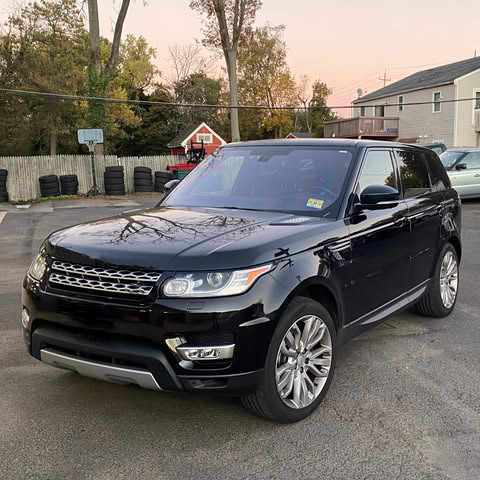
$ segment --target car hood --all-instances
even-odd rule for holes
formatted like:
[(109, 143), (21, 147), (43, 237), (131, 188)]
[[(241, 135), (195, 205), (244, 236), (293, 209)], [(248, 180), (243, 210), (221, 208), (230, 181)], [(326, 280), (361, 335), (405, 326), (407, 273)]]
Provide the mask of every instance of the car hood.
[(71, 262), (94, 265), (102, 264), (166, 270), (195, 270), (241, 268), (259, 264), (294, 254), (312, 247), (312, 234), (317, 239), (319, 229), (326, 232), (332, 228), (335, 222), (317, 217), (303, 217), (282, 213), (223, 209), (159, 208), (141, 211), (126, 212), (114, 217), (77, 225), (53, 233), (48, 239), (47, 250), (53, 257)]

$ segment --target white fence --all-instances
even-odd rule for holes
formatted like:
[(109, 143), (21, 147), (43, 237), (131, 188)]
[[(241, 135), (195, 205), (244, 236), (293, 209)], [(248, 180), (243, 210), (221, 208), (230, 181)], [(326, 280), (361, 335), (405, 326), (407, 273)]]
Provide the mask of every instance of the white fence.
[[(90, 155), (57, 155), (52, 156), (4, 157), (0, 157), (0, 168), (8, 170), (7, 188), (10, 201), (29, 201), (40, 197), (39, 177), (45, 175), (64, 175), (73, 174), (77, 175), (79, 183), (79, 193), (86, 194), (93, 184)], [(129, 157), (105, 156), (96, 156), (95, 167), (97, 184), (100, 190), (104, 192), (104, 172), (106, 166), (124, 166), (126, 193), (134, 193), (134, 166), (145, 166), (151, 168), (152, 172), (159, 171), (165, 171), (167, 165), (177, 163), (177, 157), (169, 155), (161, 156)]]

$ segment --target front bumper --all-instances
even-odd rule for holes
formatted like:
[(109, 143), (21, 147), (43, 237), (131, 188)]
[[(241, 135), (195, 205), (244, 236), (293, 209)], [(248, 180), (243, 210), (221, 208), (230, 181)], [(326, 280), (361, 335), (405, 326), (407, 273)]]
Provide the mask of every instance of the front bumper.
[[(261, 383), (264, 363), (279, 311), (287, 293), (273, 278), (265, 274), (251, 290), (240, 296), (197, 300), (159, 299), (148, 305), (127, 305), (111, 299), (85, 298), (85, 296), (53, 292), (27, 276), (24, 281), (22, 299), (29, 318), (24, 324), (24, 338), (30, 355), (51, 365), (76, 371), (83, 375), (118, 383), (135, 383), (145, 388), (170, 391), (221, 391), (235, 394), (253, 391)], [(233, 342), (233, 356), (229, 359), (209, 359), (186, 362), (167, 346), (167, 339), (186, 337), (189, 347), (222, 347)]]

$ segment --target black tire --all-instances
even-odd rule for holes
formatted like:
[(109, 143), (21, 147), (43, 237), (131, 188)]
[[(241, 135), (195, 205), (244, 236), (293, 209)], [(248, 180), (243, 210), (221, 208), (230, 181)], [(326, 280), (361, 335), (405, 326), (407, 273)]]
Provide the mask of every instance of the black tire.
[(124, 185), (124, 181), (123, 178), (115, 178), (113, 179), (105, 178), (104, 181), (105, 186), (110, 186)]
[(69, 187), (62, 185), (61, 190), (62, 195), (77, 195), (78, 191), (78, 187), (76, 186), (69, 186)]
[(134, 183), (136, 188), (136, 186), (151, 186), (153, 189), (153, 183), (151, 179), (135, 179)]
[(153, 192), (153, 185), (145, 186), (141, 186), (135, 185), (135, 192)]
[(6, 193), (7, 191), (7, 189), (6, 184), (4, 184), (0, 183), (0, 193)]
[(52, 197), (56, 197), (61, 195), (60, 191), (56, 190), (57, 191), (47, 192), (41, 192), (41, 197), (43, 198)]
[(63, 175), (59, 177), (61, 183), (68, 183), (73, 182), (78, 183), (78, 179), (77, 175)]
[(118, 173), (122, 173), (123, 175), (124, 167), (122, 166), (108, 166), (107, 168), (106, 166), (106, 171), (110, 173), (114, 173), (112, 172)]
[(78, 189), (78, 184), (72, 183), (69, 183), (65, 184), (61, 184), (60, 187), (61, 190), (73, 190)]
[(149, 173), (151, 176), (152, 172), (151, 168), (147, 167), (144, 167), (140, 166), (138, 167), (134, 167), (134, 174), (138, 172)]
[(49, 183), (58, 182), (58, 177), (55, 175), (48, 175), (44, 176), (40, 176), (39, 178), (39, 182), (42, 184), (43, 183)]
[(122, 178), (123, 180), (124, 176), (123, 171), (107, 171), (104, 173), (104, 177), (107, 178)]
[(8, 200), (8, 193), (0, 193), (0, 202), (7, 202)]
[(5, 169), (0, 169), (0, 178), (7, 177), (8, 175), (8, 171)]
[(159, 171), (155, 172), (155, 179), (164, 179), (167, 181), (173, 179), (173, 175), (171, 173), (167, 172), (164, 172)]
[(164, 185), (159, 186), (155, 185), (154, 187), (154, 191), (160, 193), (164, 193), (165, 191)]
[[(414, 306), (414, 310), (419, 314), (426, 317), (441, 318), (448, 316), (454, 309), (458, 296), (459, 275), (458, 268), (458, 258), (457, 253), (452, 244), (448, 243), (441, 250), (434, 273), (434, 276), (426, 293)], [(441, 297), (440, 276), (443, 261), (448, 252), (452, 253), (457, 266), (457, 288), (453, 304), (447, 308), (444, 304)]]
[(152, 175), (148, 173), (142, 172), (135, 172), (134, 177), (135, 180), (140, 179), (142, 180), (147, 179), (152, 180)]
[[(319, 406), (327, 392), (333, 378), (336, 358), (336, 331), (334, 323), (330, 314), (321, 304), (305, 297), (294, 297), (281, 316), (271, 341), (266, 360), (262, 383), (254, 393), (242, 397), (242, 402), (245, 407), (255, 414), (272, 421), (280, 423), (291, 423), (299, 421), (307, 417)], [(331, 364), (327, 380), (318, 397), (307, 407), (299, 409), (291, 408), (284, 403), (278, 392), (275, 377), (277, 354), (284, 336), (291, 326), (302, 317), (307, 315), (315, 315), (322, 319), (329, 331), (332, 344)]]
[(125, 195), (125, 190), (123, 189), (110, 189), (112, 190), (106, 189), (105, 194), (108, 195)]

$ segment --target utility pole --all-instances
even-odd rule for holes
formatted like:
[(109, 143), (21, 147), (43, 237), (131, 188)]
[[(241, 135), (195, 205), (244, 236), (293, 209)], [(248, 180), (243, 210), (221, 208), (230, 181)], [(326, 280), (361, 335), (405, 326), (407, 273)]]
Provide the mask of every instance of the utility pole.
[(378, 78), (380, 79), (378, 80), (383, 81), (384, 85), (382, 86), (385, 88), (387, 82), (391, 81), (391, 79), (386, 78), (386, 69), (385, 69), (383, 78), (381, 77)]

